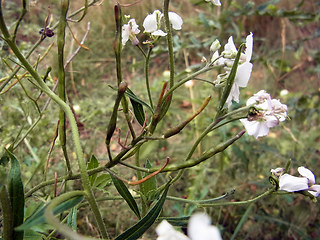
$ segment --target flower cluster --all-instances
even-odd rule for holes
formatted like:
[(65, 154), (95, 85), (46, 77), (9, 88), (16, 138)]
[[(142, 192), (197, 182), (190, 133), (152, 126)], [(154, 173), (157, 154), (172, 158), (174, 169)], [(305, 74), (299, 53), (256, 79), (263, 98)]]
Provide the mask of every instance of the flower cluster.
[[(229, 108), (231, 105), (233, 99), (235, 102), (239, 102), (239, 96), (240, 94), (239, 87), (246, 87), (248, 83), (252, 70), (252, 66), (254, 66), (250, 62), (252, 56), (253, 44), (253, 35), (251, 32), (246, 38), (246, 48), (244, 53), (241, 53), (240, 59), (236, 74), (233, 85), (231, 89), (230, 93), (226, 101)], [(224, 50), (220, 56), (217, 50), (213, 53), (212, 59), (211, 57), (211, 62), (214, 62), (214, 65), (220, 65), (225, 67), (226, 72), (218, 75), (217, 80), (214, 82), (216, 86), (223, 85), (227, 79), (229, 75), (238, 51), (235, 45), (232, 36), (228, 39), (228, 43), (224, 46)], [(214, 43), (216, 46), (217, 44), (216, 40), (209, 50), (213, 51), (218, 47), (214, 47)]]
[(220, 233), (217, 227), (210, 225), (211, 223), (209, 216), (203, 213), (197, 213), (192, 215), (189, 221), (188, 226), (188, 237), (182, 233), (175, 230), (173, 226), (169, 224), (166, 220), (162, 221), (156, 228), (156, 232), (158, 236), (157, 240), (222, 240)]
[(270, 95), (264, 90), (262, 90), (252, 96), (248, 99), (246, 104), (247, 106), (254, 105), (255, 111), (250, 114), (247, 119), (242, 119), (240, 120), (246, 129), (248, 133), (256, 138), (264, 136), (268, 134), (270, 128), (277, 126), (280, 122), (284, 121), (287, 117), (287, 106), (276, 99), (271, 99)]
[[(161, 22), (163, 18), (163, 14), (159, 10), (155, 10), (152, 14), (150, 14), (144, 19), (143, 24), (145, 31), (143, 31), (153, 36), (165, 36), (168, 34), (166, 33), (160, 29), (161, 25)], [(139, 40), (137, 39), (136, 34), (140, 33), (139, 27), (136, 23), (135, 19), (130, 19), (127, 24), (123, 25), (122, 30), (122, 45), (125, 45), (126, 43), (129, 39), (131, 40), (133, 45), (137, 45), (139, 44)], [(181, 25), (182, 27), (183, 22), (182, 18), (177, 14), (173, 12), (169, 12), (168, 14), (169, 16), (169, 20), (172, 25), (172, 28), (176, 30), (181, 30)]]
[(273, 175), (279, 178), (279, 190), (283, 190), (289, 192), (295, 192), (299, 191), (306, 190), (315, 197), (318, 197), (320, 193), (320, 185), (315, 184), (315, 177), (311, 170), (308, 169), (302, 166), (298, 168), (298, 171), (302, 177), (298, 177), (287, 174), (288, 173), (283, 174), (284, 170), (283, 168), (272, 169), (271, 172)]
[[(159, 10), (155, 10), (152, 14), (150, 14), (144, 19), (143, 26), (145, 28), (145, 32), (149, 33), (153, 36), (166, 36), (167, 34), (160, 29), (161, 25), (161, 21), (163, 17), (163, 12), (162, 14)], [(173, 12), (169, 12), (168, 14), (169, 16), (169, 20), (172, 25), (172, 28), (176, 30), (181, 30), (181, 25), (182, 27), (183, 22), (182, 18), (177, 14)]]

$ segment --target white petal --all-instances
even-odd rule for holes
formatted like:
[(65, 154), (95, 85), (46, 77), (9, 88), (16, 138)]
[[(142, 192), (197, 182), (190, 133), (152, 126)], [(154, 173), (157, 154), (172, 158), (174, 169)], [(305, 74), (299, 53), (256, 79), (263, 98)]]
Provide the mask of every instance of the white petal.
[(230, 52), (230, 51), (234, 53), (237, 53), (237, 50), (235, 45), (233, 41), (233, 37), (231, 35), (228, 40), (228, 43), (225, 45), (224, 50), (226, 52)]
[(215, 63), (213, 64), (218, 65), (220, 65), (219, 62), (220, 64), (219, 59), (216, 61), (215, 60), (219, 57), (219, 52), (217, 51), (215, 51), (211, 58), (211, 62), (215, 61)]
[(128, 23), (131, 27), (131, 31), (135, 34), (141, 33), (139, 32), (141, 31), (137, 28), (139, 27), (136, 23), (135, 19), (130, 19)]
[(286, 105), (281, 103), (278, 99), (272, 99), (271, 102), (271, 107), (274, 115), (278, 117), (279, 119), (279, 121), (283, 121), (286, 120), (287, 114), (287, 107)]
[(270, 116), (264, 116), (263, 119), (264, 119), (266, 124), (268, 127), (269, 128), (271, 128), (279, 125), (279, 119), (276, 117), (272, 115)]
[(248, 106), (254, 104), (260, 103), (266, 101), (271, 100), (271, 96), (267, 93), (266, 92), (265, 90), (260, 90), (259, 92), (255, 94), (247, 100), (247, 101), (246, 105)]
[(165, 36), (168, 34), (166, 33), (161, 30), (157, 30), (153, 32), (152, 31), (151, 35), (158, 36)]
[(320, 193), (320, 185), (314, 185), (309, 188), (309, 194), (310, 192), (313, 196), (318, 197)]
[(172, 26), (172, 28), (176, 30), (180, 30), (183, 23), (183, 21), (181, 17), (177, 14), (173, 12), (170, 12), (168, 13), (169, 17), (169, 21), (171, 22)]
[(271, 175), (277, 176), (277, 177), (282, 175), (285, 169), (283, 168), (277, 168), (275, 169), (271, 169), (271, 171), (269, 171), (273, 174)]
[(164, 220), (157, 226), (156, 231), (156, 232), (158, 236), (157, 240), (190, 240), (189, 238), (180, 232), (176, 231), (173, 226), (169, 224), (166, 220)]
[(226, 102), (229, 108), (232, 104), (232, 100), (237, 101), (235, 102), (239, 102), (239, 98), (240, 92), (238, 85), (234, 83), (232, 87), (229, 95), (226, 101)]
[(306, 190), (309, 188), (308, 185), (308, 179), (304, 177), (297, 177), (287, 174), (283, 174), (285, 175), (280, 176), (279, 181), (280, 190), (283, 190), (289, 192), (293, 192), (297, 191)]
[(152, 14), (150, 14), (144, 19), (143, 26), (145, 30), (145, 32), (151, 33), (157, 30), (158, 26), (157, 21), (157, 17), (155, 13), (155, 12)]
[(222, 239), (219, 231), (217, 227), (209, 225), (212, 223), (209, 217), (209, 216), (203, 213), (197, 213), (193, 215), (192, 215), (189, 221), (188, 228), (188, 236), (193, 240), (220, 240)]
[(250, 78), (250, 77), (252, 70), (252, 63), (248, 62), (245, 62), (245, 63), (238, 65), (237, 71), (236, 73), (235, 80), (234, 80), (238, 85), (240, 87), (246, 87)]
[(129, 24), (125, 24), (124, 26), (123, 24), (122, 31), (122, 45), (125, 45), (126, 43), (129, 39), (130, 32), (130, 28)]
[(269, 131), (269, 129), (266, 123), (265, 122), (253, 121), (249, 121), (246, 119), (240, 119), (241, 123), (243, 124), (246, 129), (247, 133), (251, 136), (253, 136), (257, 139), (258, 137), (262, 137), (267, 135)]
[(251, 60), (253, 48), (253, 36), (252, 31), (246, 38), (246, 51), (245, 49), (246, 61), (249, 62)]
[(207, 0), (205, 1), (210, 2), (217, 6), (221, 6), (220, 0)]
[(298, 171), (302, 176), (307, 178), (308, 179), (310, 184), (313, 185), (315, 184), (315, 177), (311, 170), (308, 169), (302, 166), (298, 168)]

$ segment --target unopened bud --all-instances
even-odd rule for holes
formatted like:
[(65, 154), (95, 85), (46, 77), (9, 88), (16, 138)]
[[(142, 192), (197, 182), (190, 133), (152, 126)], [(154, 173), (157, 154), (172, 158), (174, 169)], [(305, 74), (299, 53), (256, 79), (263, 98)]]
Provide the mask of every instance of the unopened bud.
[(207, 62), (207, 59), (203, 56), (201, 60), (201, 62)]
[(216, 39), (212, 44), (211, 43), (210, 50), (212, 52), (216, 52), (219, 48), (220, 50), (221, 45), (219, 41), (219, 40)]

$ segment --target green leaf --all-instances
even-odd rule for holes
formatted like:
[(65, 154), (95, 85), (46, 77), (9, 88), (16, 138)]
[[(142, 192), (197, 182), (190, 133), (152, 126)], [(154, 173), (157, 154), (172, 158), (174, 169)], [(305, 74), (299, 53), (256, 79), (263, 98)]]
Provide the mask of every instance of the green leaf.
[(77, 230), (77, 207), (73, 207), (75, 208), (72, 208), (68, 215), (67, 221), (67, 225), (70, 227), (75, 231)]
[(45, 236), (45, 235), (32, 230), (26, 230), (24, 236), (24, 240), (43, 240)]
[[(13, 223), (13, 227), (19, 226), (23, 223), (24, 215), (24, 206), (25, 202), (24, 195), (24, 187), (21, 179), (20, 166), (19, 162), (16, 158), (11, 152), (7, 150), (7, 153), (11, 161), (11, 168), (9, 173), (8, 182), (8, 190), (11, 204), (12, 208)], [(18, 240), (23, 240), (24, 233), (23, 231), (19, 232), (15, 231), (13, 233), (13, 239)]]
[(186, 216), (182, 217), (159, 217), (159, 220), (167, 220), (171, 225), (179, 227), (187, 227), (190, 216)]
[(134, 93), (128, 88), (127, 88), (126, 92), (130, 93), (131, 97), (129, 97), (133, 108), (134, 114), (137, 120), (141, 126), (143, 126), (145, 121), (145, 114), (143, 109), (143, 105), (135, 99), (138, 99)]
[[(147, 201), (149, 202), (149, 200), (151, 205), (151, 201), (153, 201), (156, 195), (155, 194), (157, 189), (156, 176), (154, 176), (152, 177), (146, 181), (142, 183), (141, 184), (141, 191), (143, 195), (147, 197)], [(149, 160), (147, 160), (145, 166), (145, 167), (149, 169), (152, 167)], [(144, 176), (145, 177), (149, 175), (148, 173), (145, 173)]]
[[(50, 203), (47, 203), (45, 206), (37, 211), (31, 216), (27, 219), (26, 220), (23, 224), (16, 228), (16, 230), (20, 231), (22, 230), (31, 229), (33, 226), (44, 223), (46, 222), (45, 218), (44, 213), (47, 207)], [(82, 201), (84, 197), (82, 196), (76, 196), (62, 203), (55, 208), (53, 212), (55, 216), (56, 215), (61, 213), (71, 208), (72, 208)]]
[(239, 48), (238, 52), (234, 61), (232, 68), (226, 81), (226, 85), (223, 92), (220, 102), (218, 110), (218, 116), (220, 116), (223, 110), (224, 105), (229, 95), (233, 85), (237, 70), (238, 64), (240, 59), (242, 47), (245, 45), (243, 44), (241, 44)]
[(110, 175), (113, 182), (116, 188), (119, 193), (124, 199), (127, 203), (131, 209), (140, 220), (141, 218), (140, 213), (136, 202), (129, 191), (125, 184), (122, 181), (115, 177), (111, 175)]
[[(94, 155), (92, 155), (87, 167), (87, 170), (93, 169), (98, 167), (99, 166), (99, 162), (98, 161)], [(94, 174), (90, 176), (89, 177), (90, 182), (91, 186), (93, 185), (97, 177), (97, 173)]]
[(167, 195), (168, 190), (170, 185), (168, 184), (165, 189), (161, 197), (145, 216), (137, 223), (133, 226), (117, 237), (115, 240), (133, 240), (137, 239), (142, 236), (144, 232), (148, 230), (151, 225), (153, 224), (159, 215), (161, 211)]
[[(145, 102), (140, 99), (128, 88), (127, 87), (125, 94), (127, 96), (131, 99), (138, 103), (139, 103), (144, 106), (148, 108), (152, 113), (154, 113), (153, 109)], [(117, 89), (110, 85), (108, 85), (110, 88), (116, 91), (117, 91)]]
[(110, 184), (111, 184), (111, 178), (109, 174), (103, 174), (99, 175), (96, 179), (94, 183), (94, 187), (101, 189)]

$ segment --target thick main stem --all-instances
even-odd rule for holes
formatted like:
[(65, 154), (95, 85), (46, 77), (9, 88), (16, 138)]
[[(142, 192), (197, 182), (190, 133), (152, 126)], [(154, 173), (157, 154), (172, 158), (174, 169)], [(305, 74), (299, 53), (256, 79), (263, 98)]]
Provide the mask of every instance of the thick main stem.
[[(61, 0), (61, 12), (58, 30), (57, 47), (58, 45), (58, 94), (62, 101), (66, 102), (66, 87), (65, 79), (64, 56), (65, 34), (66, 23), (67, 24), (66, 18), (69, 7), (69, 0)], [(67, 151), (66, 146), (66, 119), (65, 112), (60, 108), (59, 117), (59, 138), (65, 159), (68, 171), (71, 176), (72, 171)]]

